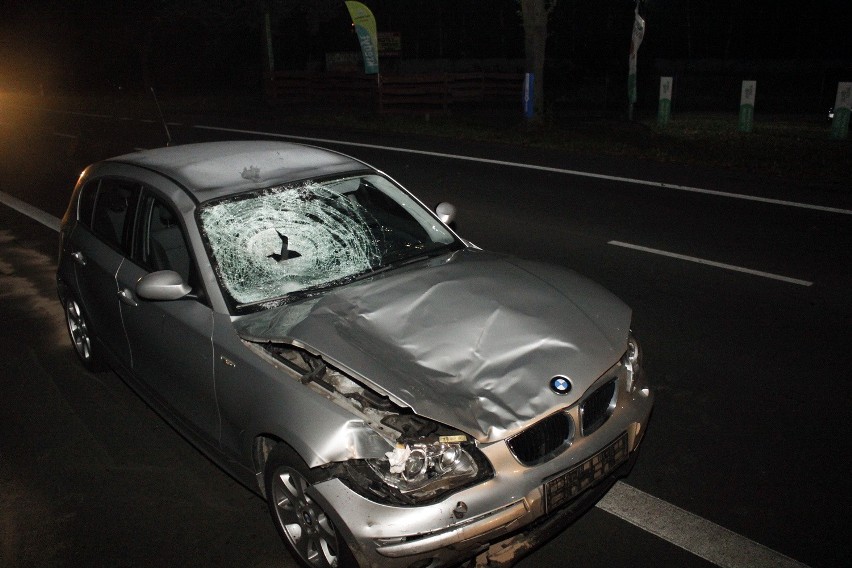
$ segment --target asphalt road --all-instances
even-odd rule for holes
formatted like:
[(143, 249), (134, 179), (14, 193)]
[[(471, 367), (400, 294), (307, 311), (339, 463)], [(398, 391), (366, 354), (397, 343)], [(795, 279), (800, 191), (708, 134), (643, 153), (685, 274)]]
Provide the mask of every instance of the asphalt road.
[[(634, 330), (643, 343), (646, 365), (658, 398), (639, 462), (625, 483), (665, 505), (644, 510), (634, 525), (597, 507), (525, 562), (524, 566), (761, 566), (736, 543), (732, 562), (695, 555), (705, 530), (665, 525), (672, 506), (711, 526), (728, 530), (743, 542), (759, 543), (784, 563), (791, 559), (815, 567), (850, 565), (852, 556), (844, 518), (851, 501), (849, 425), (852, 420), (846, 360), (852, 313), (852, 187), (812, 187), (727, 173), (645, 163), (585, 158), (523, 148), (409, 137), (295, 129), (279, 121), (177, 116), (171, 131), (177, 142), (259, 137), (261, 132), (309, 137), (380, 167), (431, 205), (447, 199), (459, 207), (458, 232), (483, 247), (571, 267), (605, 285), (634, 308)], [(0, 208), (0, 566), (295, 566), (268, 521), (264, 503), (213, 466), (131, 393), (113, 373), (87, 374), (74, 360), (54, 288), (56, 232), (5, 206)], [(5, 107), (0, 114), (0, 190), (57, 217), (62, 215), (77, 173), (90, 161), (163, 143), (162, 127), (108, 110), (94, 116)], [(567, 169), (783, 201), (779, 203), (565, 173)], [(254, 133), (208, 129), (200, 125), (246, 130)]]

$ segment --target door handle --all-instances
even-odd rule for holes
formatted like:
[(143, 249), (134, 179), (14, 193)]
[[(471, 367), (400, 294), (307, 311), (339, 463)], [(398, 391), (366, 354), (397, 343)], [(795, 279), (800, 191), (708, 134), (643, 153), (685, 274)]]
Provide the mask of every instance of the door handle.
[(71, 255), (75, 261), (82, 266), (86, 266), (86, 259), (82, 252), (78, 251), (71, 253)]
[(132, 292), (126, 288), (122, 288), (118, 293), (120, 300), (124, 303), (132, 307), (136, 307), (138, 304), (134, 298)]

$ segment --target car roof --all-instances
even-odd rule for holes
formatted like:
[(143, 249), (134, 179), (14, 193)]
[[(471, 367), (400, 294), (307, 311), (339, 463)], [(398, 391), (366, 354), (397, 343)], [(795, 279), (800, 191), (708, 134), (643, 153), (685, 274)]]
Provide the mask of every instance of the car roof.
[(304, 179), (372, 169), (364, 163), (343, 154), (320, 148), (293, 143), (274, 141), (226, 141), (181, 145), (140, 151), (112, 158), (107, 161), (134, 165), (163, 174), (181, 185), (199, 201), (231, 195), (253, 189), (262, 189)]

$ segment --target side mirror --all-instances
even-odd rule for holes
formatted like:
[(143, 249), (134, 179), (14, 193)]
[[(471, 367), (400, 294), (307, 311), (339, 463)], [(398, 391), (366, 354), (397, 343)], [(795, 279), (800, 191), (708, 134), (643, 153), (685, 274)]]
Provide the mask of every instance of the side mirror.
[(454, 222), (456, 215), (457, 210), (455, 206), (448, 202), (442, 202), (437, 205), (435, 212), (439, 218), (444, 224), (449, 225)]
[(164, 301), (175, 300), (183, 298), (189, 294), (192, 290), (190, 286), (184, 282), (180, 275), (176, 272), (171, 270), (163, 270), (148, 274), (139, 279), (136, 286), (136, 292), (139, 297), (147, 300)]

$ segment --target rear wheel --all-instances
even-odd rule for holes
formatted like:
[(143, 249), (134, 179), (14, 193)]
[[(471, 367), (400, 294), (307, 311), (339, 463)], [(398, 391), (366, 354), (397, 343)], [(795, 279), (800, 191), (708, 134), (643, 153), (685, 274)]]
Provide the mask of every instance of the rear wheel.
[(94, 340), (84, 311), (80, 304), (73, 296), (69, 296), (65, 303), (65, 314), (67, 327), (73, 347), (78, 357), (86, 369), (93, 371), (101, 370), (105, 367), (94, 345)]
[(265, 470), (266, 495), (271, 515), (280, 535), (296, 558), (303, 564), (312, 568), (348, 568), (357, 566), (351, 551), (337, 531), (331, 519), (321, 505), (309, 496), (309, 490), (316, 478), (300, 457), (286, 445), (280, 444), (270, 453)]

